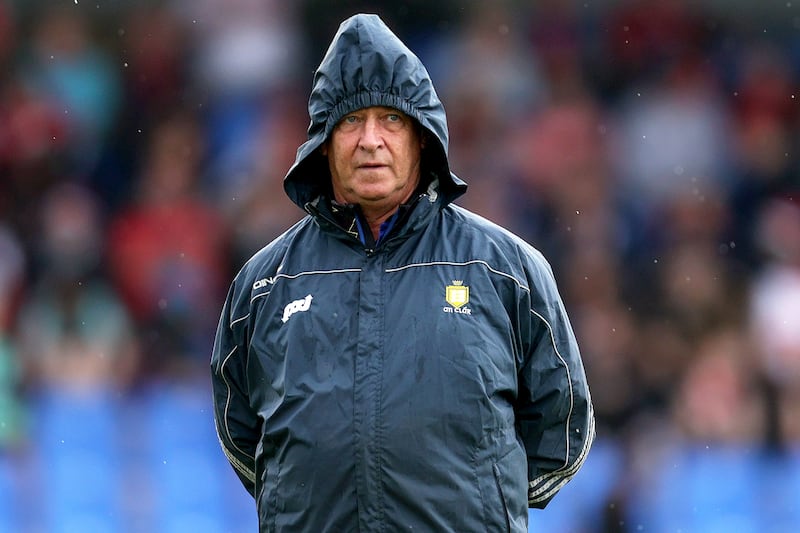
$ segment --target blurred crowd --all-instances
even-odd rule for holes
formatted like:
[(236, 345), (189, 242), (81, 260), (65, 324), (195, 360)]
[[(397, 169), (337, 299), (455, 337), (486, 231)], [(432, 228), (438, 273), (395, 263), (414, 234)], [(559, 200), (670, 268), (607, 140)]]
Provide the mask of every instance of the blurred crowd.
[(31, 400), (44, 393), (86, 396), (99, 392), (124, 398), (153, 382), (182, 382), (203, 388), (214, 330), (228, 284), (244, 260), (304, 214), (284, 195), (281, 181), (305, 135), (311, 75), (341, 19), (357, 11), (378, 12), (428, 67), (449, 115), (451, 166), (471, 187), (460, 203), (515, 231), (550, 258), (580, 343), (596, 408), (598, 440), (623, 458), (603, 501), (603, 520), (580, 531), (623, 531), (635, 497), (660, 460), (673, 449), (736, 449), (760, 458), (793, 457), (800, 443), (800, 4), (692, 2), (688, 0), (383, 2), (303, 0), (0, 1), (0, 455), (27, 448), (35, 423)]

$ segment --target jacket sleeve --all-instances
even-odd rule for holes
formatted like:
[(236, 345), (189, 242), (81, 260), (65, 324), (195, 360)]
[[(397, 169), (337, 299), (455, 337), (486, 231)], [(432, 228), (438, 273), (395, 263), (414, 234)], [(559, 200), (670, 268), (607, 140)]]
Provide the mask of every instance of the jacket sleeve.
[(539, 257), (529, 272), (530, 292), (524, 291), (519, 305), (520, 327), (524, 356), (519, 375), (519, 390), (516, 414), (519, 430), (528, 456), (528, 507), (543, 508), (577, 472), (583, 464), (594, 438), (594, 414), (585, 374), (576, 340), (550, 268), (543, 258)]
[(244, 327), (247, 310), (240, 312), (245, 316), (234, 316), (234, 282), (225, 302), (216, 334), (211, 360), (211, 371), (215, 426), (219, 440), (225, 455), (245, 487), (251, 495), (255, 495), (255, 452), (260, 434), (260, 425), (257, 415), (250, 406), (245, 364), (247, 349), (241, 332)]

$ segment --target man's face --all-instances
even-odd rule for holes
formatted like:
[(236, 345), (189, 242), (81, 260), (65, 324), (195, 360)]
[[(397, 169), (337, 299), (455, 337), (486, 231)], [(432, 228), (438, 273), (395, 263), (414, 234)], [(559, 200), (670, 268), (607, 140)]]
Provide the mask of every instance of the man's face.
[(392, 210), (408, 199), (420, 180), (421, 137), (413, 119), (396, 109), (385, 107), (370, 107), (345, 115), (334, 128), (332, 134), (323, 148), (323, 154), (327, 155), (335, 198), (339, 203), (359, 204), (364, 208), (388, 211)]

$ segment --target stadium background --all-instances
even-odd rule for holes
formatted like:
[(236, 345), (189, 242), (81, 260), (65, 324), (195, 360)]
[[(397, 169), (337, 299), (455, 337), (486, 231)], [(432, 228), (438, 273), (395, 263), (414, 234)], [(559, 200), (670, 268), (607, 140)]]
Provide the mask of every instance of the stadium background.
[(452, 168), (472, 185), (461, 203), (514, 230), (550, 257), (580, 341), (596, 407), (598, 438), (585, 467), (544, 512), (532, 512), (531, 532), (790, 532), (800, 523), (800, 263), (799, 146), (800, 2), (658, 0), (497, 2), (461, 1), (186, 0), (125, 2), (120, 0), (0, 1), (0, 532), (255, 532), (254, 508), (219, 451), (211, 417), (207, 367), (213, 330), (228, 282), (247, 257), (303, 214), (283, 196), (281, 181), (308, 124), (305, 106), (313, 71), (340, 20), (358, 10), (378, 12), (427, 64), (450, 117)]

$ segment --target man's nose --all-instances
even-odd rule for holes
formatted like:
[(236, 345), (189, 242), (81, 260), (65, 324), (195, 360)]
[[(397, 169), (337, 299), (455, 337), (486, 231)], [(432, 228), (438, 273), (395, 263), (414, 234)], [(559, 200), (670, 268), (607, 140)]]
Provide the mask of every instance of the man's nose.
[(370, 117), (365, 120), (362, 130), (362, 133), (360, 139), (360, 147), (365, 150), (370, 151), (375, 151), (384, 143), (381, 135), (380, 126), (376, 118)]

